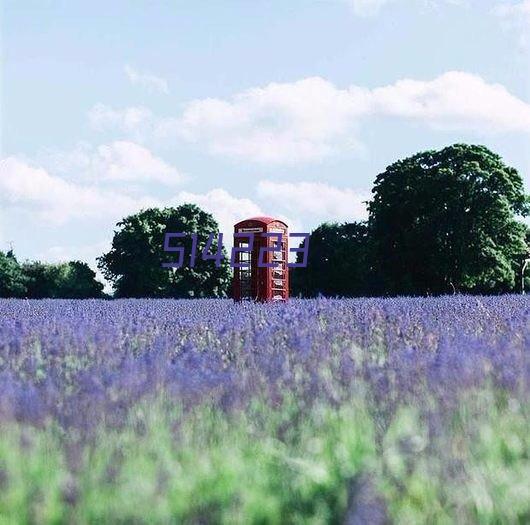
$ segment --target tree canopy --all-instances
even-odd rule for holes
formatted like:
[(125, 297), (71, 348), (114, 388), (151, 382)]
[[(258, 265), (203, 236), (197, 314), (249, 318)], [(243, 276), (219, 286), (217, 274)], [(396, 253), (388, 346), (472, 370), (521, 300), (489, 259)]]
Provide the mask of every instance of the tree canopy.
[(0, 297), (24, 297), (26, 293), (26, 277), (21, 266), (18, 262), (12, 251), (11, 250), (6, 253), (0, 251)]
[[(225, 254), (218, 268), (212, 260), (203, 260), (201, 254), (212, 232), (217, 234), (219, 227), (214, 218), (195, 205), (185, 204), (175, 208), (169, 207), (162, 209), (151, 208), (125, 218), (117, 224), (111, 250), (99, 258), (99, 266), (106, 278), (114, 284), (116, 297), (225, 297), (231, 284), (229, 267)], [(187, 235), (173, 244), (185, 247), (185, 266), (174, 270), (162, 267), (162, 263), (174, 260), (176, 254), (164, 252), (164, 241), (165, 233), (183, 233)], [(196, 259), (193, 269), (189, 263), (189, 256), (192, 250), (192, 233), (197, 235)], [(212, 253), (218, 249), (217, 235), (209, 247)]]
[(373, 190), (373, 199), (369, 205), (369, 231), (374, 247), (374, 255), (382, 292), (393, 294), (411, 294), (465, 292), (500, 292), (514, 289), (523, 254), (526, 250), (525, 241), (526, 228), (516, 217), (527, 215), (529, 208), (521, 177), (515, 169), (504, 164), (501, 157), (482, 146), (458, 144), (437, 151), (427, 151), (394, 163), (376, 178)]
[(13, 252), (10, 251), (6, 253), (0, 252), (0, 297), (23, 298), (65, 298), (70, 299), (99, 298), (103, 297), (103, 284), (97, 281), (95, 273), (85, 262), (73, 261), (55, 264), (50, 264), (38, 262), (27, 262), (19, 264)]
[(48, 264), (36, 261), (25, 263), (22, 268), (26, 279), (26, 291), (25, 296), (32, 299), (49, 298), (80, 299), (103, 297), (103, 285), (96, 278), (96, 274), (86, 263), (79, 261), (73, 261), (55, 264)]
[(312, 297), (320, 295), (331, 296), (361, 296), (370, 294), (369, 271), (369, 254), (368, 231), (366, 224), (354, 222), (355, 223), (324, 223), (317, 227), (311, 234), (309, 239), (308, 263), (306, 268), (296, 268), (292, 273), (292, 294)]

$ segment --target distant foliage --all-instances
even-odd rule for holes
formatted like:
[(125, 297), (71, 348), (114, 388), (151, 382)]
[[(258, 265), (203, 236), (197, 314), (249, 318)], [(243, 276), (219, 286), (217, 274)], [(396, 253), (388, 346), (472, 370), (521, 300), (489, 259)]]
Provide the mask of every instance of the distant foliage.
[[(107, 279), (114, 284), (116, 297), (170, 297), (179, 298), (202, 297), (225, 297), (230, 287), (231, 276), (226, 254), (219, 269), (211, 260), (204, 261), (201, 257), (201, 252), (208, 240), (210, 233), (218, 233), (220, 227), (212, 216), (194, 205), (184, 204), (176, 208), (148, 209), (127, 217), (118, 223), (114, 236), (111, 250), (99, 258), (99, 266)], [(164, 252), (164, 236), (166, 232), (188, 234), (184, 239), (175, 239), (172, 244), (184, 246), (187, 259), (185, 267), (174, 270), (161, 267), (163, 262), (170, 262), (175, 259), (175, 253)], [(191, 234), (198, 234), (197, 256), (194, 269), (189, 266), (189, 255), (191, 251)], [(218, 245), (216, 239), (212, 244), (210, 252), (215, 252)]]
[(5, 253), (0, 251), (0, 297), (24, 297), (26, 293), (26, 278), (22, 268), (12, 251)]
[[(371, 295), (372, 291), (371, 275), (370, 270), (368, 229), (365, 223), (324, 223), (311, 232), (309, 243), (308, 267), (291, 270), (292, 294), (296, 296), (313, 297), (320, 295), (350, 297)], [(297, 262), (301, 261), (300, 253)]]
[(30, 298), (34, 299), (51, 298), (76, 299), (97, 298), (104, 298), (103, 284), (97, 281), (95, 272), (85, 263), (80, 261), (73, 261), (55, 264), (36, 262), (26, 262), (20, 265), (12, 251), (5, 254), (0, 251), (0, 297), (11, 298)]
[(72, 261), (67, 263), (49, 264), (38, 262), (25, 263), (22, 268), (26, 279), (26, 297), (35, 299), (48, 298), (79, 299), (103, 297), (103, 285), (96, 278), (96, 274), (86, 263), (79, 261)]
[(515, 169), (507, 166), (498, 155), (482, 146), (458, 144), (438, 151), (427, 151), (394, 163), (376, 178), (370, 206), (369, 228), (374, 247), (374, 261), (381, 294), (436, 294), (456, 292), (504, 292), (516, 289), (522, 259), (527, 249), (525, 242), (526, 226), (517, 220), (517, 216), (525, 216), (529, 211), (528, 199), (525, 195), (522, 178)]

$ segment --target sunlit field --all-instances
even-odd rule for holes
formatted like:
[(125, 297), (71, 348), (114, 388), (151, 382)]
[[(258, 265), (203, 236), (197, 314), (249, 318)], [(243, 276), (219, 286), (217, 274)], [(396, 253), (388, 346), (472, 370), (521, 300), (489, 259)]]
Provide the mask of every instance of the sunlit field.
[(420, 299), (292, 300), (285, 304), (235, 304), (230, 300), (0, 301), (0, 523), (384, 523), (526, 523), (530, 522), (530, 440), (529, 411), (530, 347), (530, 300), (522, 296), (484, 297), (455, 297)]

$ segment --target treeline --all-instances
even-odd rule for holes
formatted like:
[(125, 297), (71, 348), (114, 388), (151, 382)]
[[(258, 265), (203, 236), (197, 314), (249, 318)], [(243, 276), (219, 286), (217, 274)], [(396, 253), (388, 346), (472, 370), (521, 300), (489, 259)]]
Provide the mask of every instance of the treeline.
[[(504, 163), (500, 156), (481, 146), (457, 144), (438, 151), (423, 152), (393, 164), (376, 178), (368, 208), (368, 220), (364, 222), (321, 224), (310, 234), (308, 267), (291, 270), (292, 295), (307, 297), (319, 296), (432, 295), (452, 293), (502, 293), (519, 291), (530, 284), (530, 280), (522, 275), (524, 262), (529, 256), (529, 228), (520, 220), (530, 212), (529, 200), (518, 172)], [(181, 232), (185, 235), (179, 243), (188, 255), (194, 250), (200, 252), (207, 244), (211, 233), (220, 230), (215, 219), (195, 205), (185, 204), (177, 207), (145, 210), (123, 219), (117, 225), (110, 251), (98, 258), (99, 269), (114, 288), (114, 297), (225, 297), (230, 295), (231, 273), (226, 252), (220, 265), (197, 258), (194, 267), (187, 265), (173, 271), (161, 266), (175, 255), (164, 251), (164, 232)], [(82, 298), (103, 296), (103, 287), (95, 278), (95, 273), (85, 264), (78, 261), (53, 265), (38, 263), (19, 264), (12, 252), (0, 253), (0, 297), (49, 297)], [(217, 240), (208, 245), (211, 252), (217, 251)], [(192, 235), (196, 238), (197, 246), (192, 247)]]
[(48, 298), (66, 298), (73, 299), (100, 298), (104, 297), (103, 286), (96, 278), (96, 274), (86, 263), (79, 261), (73, 261), (56, 264), (48, 264), (40, 262), (26, 262), (21, 265), (11, 250), (6, 253), (0, 251), (0, 297), (25, 298), (35, 299)]

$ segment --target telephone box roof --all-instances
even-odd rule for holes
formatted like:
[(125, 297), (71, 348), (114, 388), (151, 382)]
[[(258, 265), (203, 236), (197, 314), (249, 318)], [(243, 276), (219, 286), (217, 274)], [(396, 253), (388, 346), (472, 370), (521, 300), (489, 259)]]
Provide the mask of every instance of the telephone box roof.
[(279, 219), (268, 216), (258, 216), (256, 217), (252, 217), (239, 222), (235, 224), (235, 228), (236, 227), (244, 223), (251, 221), (259, 222), (266, 225), (271, 223), (272, 222), (280, 222), (286, 226), (287, 228), (287, 224), (283, 221)]

